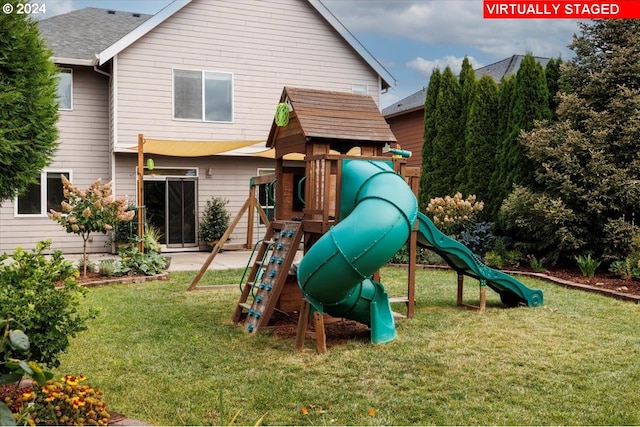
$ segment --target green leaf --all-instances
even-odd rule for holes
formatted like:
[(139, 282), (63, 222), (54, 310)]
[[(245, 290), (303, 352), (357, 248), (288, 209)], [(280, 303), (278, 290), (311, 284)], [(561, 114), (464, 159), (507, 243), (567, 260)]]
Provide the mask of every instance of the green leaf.
[(14, 419), (13, 415), (10, 410), (6, 405), (4, 402), (0, 402), (0, 425), (3, 426), (16, 426), (15, 417)]
[(20, 360), (19, 365), (22, 370), (29, 375), (32, 376), (34, 375), (34, 371), (32, 369), (28, 364), (28, 362), (24, 360)]
[(13, 348), (21, 352), (27, 352), (30, 346), (28, 337), (23, 331), (19, 330), (11, 330), (9, 333), (9, 340)]
[(0, 375), (0, 385), (14, 383), (16, 383), (22, 379), (22, 374), (13, 372), (15, 373), (4, 374)]

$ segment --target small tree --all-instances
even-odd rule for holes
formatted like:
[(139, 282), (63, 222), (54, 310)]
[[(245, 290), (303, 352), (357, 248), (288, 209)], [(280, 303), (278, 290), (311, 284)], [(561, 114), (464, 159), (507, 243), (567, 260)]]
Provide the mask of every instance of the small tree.
[(230, 215), (226, 209), (227, 200), (219, 197), (214, 197), (207, 201), (202, 222), (200, 223), (199, 236), (202, 241), (209, 242), (216, 242), (222, 237), (229, 226)]
[(83, 239), (83, 276), (86, 276), (87, 268), (87, 242), (91, 233), (96, 232), (105, 233), (113, 228), (117, 221), (132, 221), (135, 212), (128, 209), (128, 203), (126, 198), (114, 198), (111, 194), (111, 183), (101, 185), (101, 179), (97, 180), (88, 187), (86, 191), (82, 191), (71, 183), (63, 174), (62, 177), (65, 201), (62, 202), (62, 213), (51, 209), (49, 217), (63, 226), (68, 233), (74, 233), (80, 235)]

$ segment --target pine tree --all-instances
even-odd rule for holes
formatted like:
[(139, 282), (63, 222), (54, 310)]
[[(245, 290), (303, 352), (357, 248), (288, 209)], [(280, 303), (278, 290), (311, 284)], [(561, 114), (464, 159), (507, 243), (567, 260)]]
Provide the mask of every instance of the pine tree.
[(435, 115), (438, 91), (441, 78), (441, 73), (439, 69), (435, 69), (432, 73), (426, 91), (425, 101), (424, 128), (422, 152), (422, 168), (420, 182), (419, 203), (421, 208), (424, 209), (432, 198), (430, 190), (432, 184), (430, 181), (430, 174), (434, 167), (433, 158), (433, 142), (437, 133), (436, 126)]
[[(26, 14), (6, 13), (0, 14), (0, 202), (13, 197), (38, 179), (41, 170), (50, 163), (57, 146), (57, 131), (56, 124), (58, 117), (56, 68), (50, 59), (50, 54), (39, 34), (37, 23)], [(8, 2), (16, 6), (18, 0), (11, 0)]]

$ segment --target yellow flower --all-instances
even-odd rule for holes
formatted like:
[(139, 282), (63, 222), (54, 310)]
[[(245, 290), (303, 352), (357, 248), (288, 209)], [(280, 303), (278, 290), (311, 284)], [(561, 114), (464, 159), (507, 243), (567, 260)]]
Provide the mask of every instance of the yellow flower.
[(375, 416), (376, 412), (377, 411), (373, 408), (371, 406), (368, 410), (368, 415), (372, 417)]
[(300, 410), (301, 414), (304, 415), (308, 415), (309, 413), (308, 409), (306, 407), (302, 407)]

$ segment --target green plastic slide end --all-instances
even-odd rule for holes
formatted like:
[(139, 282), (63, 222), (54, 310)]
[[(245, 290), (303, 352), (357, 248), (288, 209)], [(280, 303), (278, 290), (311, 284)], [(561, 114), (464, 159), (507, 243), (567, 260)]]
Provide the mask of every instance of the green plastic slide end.
[(390, 342), (396, 339), (397, 335), (393, 313), (390, 306), (388, 295), (381, 284), (377, 282), (373, 282), (376, 287), (376, 292), (370, 308), (370, 318), (371, 342), (374, 344), (382, 344)]

